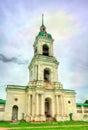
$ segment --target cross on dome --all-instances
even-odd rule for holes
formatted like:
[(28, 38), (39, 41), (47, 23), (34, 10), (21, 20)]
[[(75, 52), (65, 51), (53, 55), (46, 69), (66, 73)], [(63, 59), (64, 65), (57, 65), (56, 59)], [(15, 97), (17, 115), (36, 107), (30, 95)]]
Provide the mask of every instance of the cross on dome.
[(44, 25), (44, 14), (42, 14), (42, 26), (40, 28), (41, 33), (42, 32), (46, 32), (46, 27)]
[(44, 14), (42, 14), (42, 25), (44, 25)]

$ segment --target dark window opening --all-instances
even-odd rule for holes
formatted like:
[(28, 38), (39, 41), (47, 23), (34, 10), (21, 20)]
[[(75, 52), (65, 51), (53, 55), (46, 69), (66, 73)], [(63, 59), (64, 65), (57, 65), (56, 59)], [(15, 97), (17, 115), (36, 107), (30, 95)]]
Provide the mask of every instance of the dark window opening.
[(37, 47), (35, 50), (35, 53), (37, 53)]
[(71, 102), (72, 101), (68, 101), (69, 105)]
[(13, 99), (16, 101), (18, 101), (18, 98)]
[(43, 55), (48, 56), (49, 56), (49, 49), (47, 45), (43, 45)]
[(50, 71), (46, 69), (44, 71), (44, 81), (49, 82), (50, 80)]
[(14, 105), (12, 109), (12, 120), (17, 120), (18, 118), (18, 106)]
[(0, 108), (0, 112), (3, 112), (5, 109), (4, 108)]
[(43, 28), (43, 31), (45, 31), (45, 28)]
[(47, 98), (45, 100), (45, 116), (47, 117), (51, 117), (51, 99)]

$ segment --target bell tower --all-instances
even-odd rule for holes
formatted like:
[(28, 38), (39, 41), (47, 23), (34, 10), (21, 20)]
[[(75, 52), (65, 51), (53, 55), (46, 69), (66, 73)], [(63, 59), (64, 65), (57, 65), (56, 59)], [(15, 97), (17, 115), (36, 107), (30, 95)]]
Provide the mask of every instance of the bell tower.
[(30, 85), (30, 82), (36, 82), (36, 83), (38, 82), (47, 83), (45, 82), (49, 83), (53, 83), (58, 82), (58, 67), (59, 63), (54, 56), (53, 51), (53, 41), (54, 41), (51, 34), (47, 33), (46, 28), (44, 24), (44, 15), (42, 15), (42, 24), (40, 28), (40, 30), (38, 34), (35, 39), (34, 46), (33, 44), (34, 50), (34, 55), (31, 62), (29, 66), (30, 79), (29, 83)]
[(47, 56), (53, 56), (53, 40), (51, 34), (49, 34), (46, 32), (46, 28), (44, 24), (44, 17), (42, 14), (42, 24), (40, 28), (40, 31), (35, 40), (34, 45), (34, 55), (38, 55), (39, 54)]

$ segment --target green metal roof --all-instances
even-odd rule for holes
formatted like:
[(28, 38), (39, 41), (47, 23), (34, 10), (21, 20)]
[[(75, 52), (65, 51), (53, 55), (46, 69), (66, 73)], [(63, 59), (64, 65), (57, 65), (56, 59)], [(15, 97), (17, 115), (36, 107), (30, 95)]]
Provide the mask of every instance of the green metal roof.
[(14, 89), (19, 90), (17, 89), (22, 90), (26, 90), (27, 86), (23, 86), (15, 85), (7, 85), (7, 88), (5, 89)]
[(0, 99), (0, 104), (5, 104), (6, 102), (6, 100)]
[(48, 38), (52, 38), (51, 34), (49, 34), (45, 32), (39, 32), (38, 36), (39, 35), (40, 36), (44, 36), (45, 34)]
[(76, 94), (75, 90), (66, 89), (62, 89), (67, 93)]
[(47, 34), (48, 38), (52, 38), (51, 34)]
[(86, 103), (76, 103), (76, 106), (81, 106), (88, 107), (88, 104)]
[(39, 32), (39, 35), (43, 36), (45, 33), (43, 32)]

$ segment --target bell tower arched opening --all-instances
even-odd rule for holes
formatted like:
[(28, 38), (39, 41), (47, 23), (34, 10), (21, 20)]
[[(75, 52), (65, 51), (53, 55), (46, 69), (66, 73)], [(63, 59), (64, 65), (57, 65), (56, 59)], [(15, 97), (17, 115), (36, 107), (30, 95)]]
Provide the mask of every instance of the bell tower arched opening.
[(48, 68), (44, 69), (44, 81), (46, 82), (50, 82), (50, 69), (46, 69)]
[(49, 56), (49, 47), (45, 44), (44, 43), (42, 50), (43, 48), (43, 55), (48, 56)]

